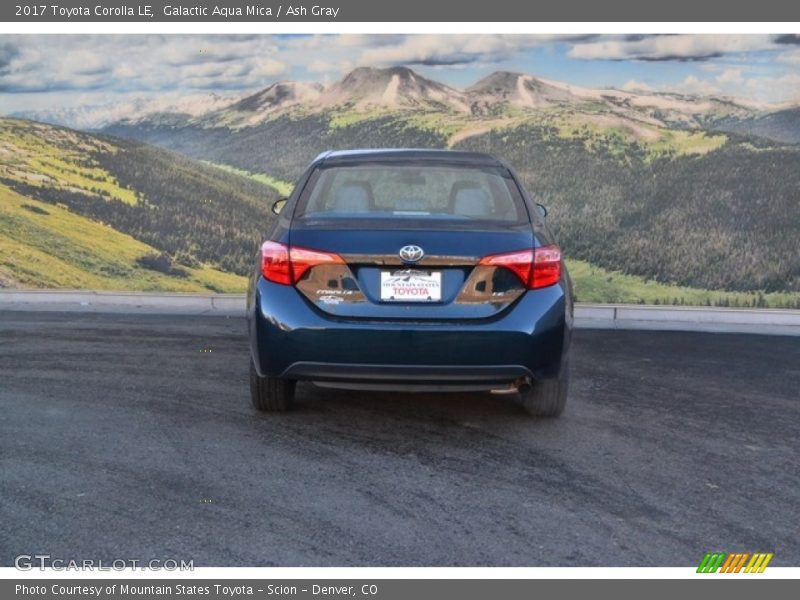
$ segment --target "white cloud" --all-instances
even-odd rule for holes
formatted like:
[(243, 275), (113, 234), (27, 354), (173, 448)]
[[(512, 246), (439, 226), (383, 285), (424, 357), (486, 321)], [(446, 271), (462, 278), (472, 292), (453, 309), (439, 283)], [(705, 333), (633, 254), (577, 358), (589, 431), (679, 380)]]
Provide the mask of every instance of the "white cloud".
[(217, 88), (221, 90), (246, 89), (268, 83), (270, 79), (287, 72), (290, 66), (279, 58), (280, 49), (273, 36), (113, 36), (14, 36), (7, 44), (14, 52), (3, 51), (11, 58), (0, 72), (0, 92), (24, 93), (38, 91), (62, 92), (105, 88), (109, 92), (148, 92), (181, 89), (186, 93)]
[(650, 60), (654, 61), (665, 60), (704, 60), (725, 54), (755, 51), (767, 49), (774, 47), (772, 37), (767, 35), (712, 35), (682, 34), (680, 35), (664, 35), (610, 39), (575, 44), (569, 52), (569, 57), (582, 59), (631, 60)]
[(391, 34), (351, 34), (332, 37), (326, 36), (327, 39), (332, 39), (337, 46), (362, 49), (365, 47), (377, 47), (389, 45), (395, 45), (401, 43), (409, 36), (405, 35)]
[(323, 73), (333, 71), (337, 68), (333, 63), (325, 60), (315, 59), (308, 64), (306, 68), (311, 72), (316, 73)]
[(357, 60), (360, 65), (381, 66), (404, 64), (447, 65), (480, 61), (485, 62), (496, 62), (506, 59), (526, 49), (551, 41), (553, 37), (530, 35), (471, 35), (451, 34), (433, 35), (408, 35), (398, 43), (365, 49)]
[[(95, 52), (90, 49), (79, 49), (71, 53), (69, 59), (71, 68), (69, 70), (73, 73), (80, 75), (91, 75), (105, 72), (110, 70), (111, 68), (108, 58), (105, 54)], [(67, 65), (62, 64), (65, 69)]]
[(778, 55), (776, 59), (779, 63), (794, 65), (800, 65), (800, 49), (789, 50)]
[(800, 73), (796, 72), (791, 72), (778, 76), (764, 76), (754, 77), (747, 80), (746, 85), (750, 92), (750, 97), (767, 101), (792, 102), (796, 102), (800, 101)]
[(165, 42), (158, 48), (159, 53), (167, 64), (175, 66), (198, 64), (209, 62), (231, 62), (251, 59), (257, 52), (267, 57), (277, 52), (278, 48), (269, 36), (264, 36), (260, 38), (244, 37), (238, 40), (229, 36), (216, 37), (212, 36), (172, 36), (164, 38)]
[(249, 72), (250, 78), (263, 78), (272, 77), (286, 73), (289, 69), (289, 65), (281, 61), (269, 58), (258, 60)]
[(729, 68), (722, 71), (715, 79), (718, 83), (723, 84), (739, 84), (743, 82), (742, 69)]
[(630, 80), (624, 84), (621, 89), (625, 91), (630, 91), (635, 92), (640, 91), (649, 92), (654, 91), (654, 88), (646, 83), (634, 80)]
[[(751, 102), (762, 103), (783, 103), (800, 101), (800, 73), (792, 72), (774, 76), (761, 75), (748, 77), (744, 75), (743, 69), (725, 69), (712, 79), (706, 79), (693, 75), (689, 75), (676, 84), (664, 84), (657, 86), (657, 90), (663, 92), (675, 92), (689, 95), (727, 97), (736, 98), (745, 103)], [(638, 83), (634, 81), (623, 87), (629, 91), (638, 91), (632, 84)]]
[(677, 92), (693, 95), (701, 95), (703, 96), (719, 94), (721, 90), (719, 87), (710, 81), (699, 78), (693, 75), (689, 75), (685, 79), (672, 89)]

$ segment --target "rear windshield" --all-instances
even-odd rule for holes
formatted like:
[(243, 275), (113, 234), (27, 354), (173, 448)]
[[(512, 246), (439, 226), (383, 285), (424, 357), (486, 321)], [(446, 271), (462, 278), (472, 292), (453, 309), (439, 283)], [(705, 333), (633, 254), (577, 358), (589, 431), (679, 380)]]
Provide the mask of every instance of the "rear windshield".
[(328, 226), (342, 221), (365, 220), (376, 222), (389, 221), (399, 225), (396, 221), (423, 222), (440, 221), (441, 225), (468, 226), (497, 224), (504, 225), (528, 223), (529, 218), (518, 188), (506, 169), (495, 167), (378, 164), (354, 166), (322, 167), (315, 172), (300, 199), (294, 215), (295, 221), (324, 221)]

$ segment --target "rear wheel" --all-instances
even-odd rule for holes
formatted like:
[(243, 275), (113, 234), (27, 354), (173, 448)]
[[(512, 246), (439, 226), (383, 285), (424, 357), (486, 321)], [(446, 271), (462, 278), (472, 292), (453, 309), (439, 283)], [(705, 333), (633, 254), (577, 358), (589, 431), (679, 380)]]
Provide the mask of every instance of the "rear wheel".
[(250, 368), (250, 387), (252, 404), (260, 412), (284, 412), (289, 410), (293, 403), (296, 381), (287, 379), (272, 377), (259, 377), (251, 357)]
[(523, 407), (531, 416), (546, 418), (558, 417), (563, 411), (567, 401), (569, 378), (569, 360), (566, 356), (562, 361), (560, 372), (557, 378), (539, 380), (533, 383), (531, 389), (521, 395)]

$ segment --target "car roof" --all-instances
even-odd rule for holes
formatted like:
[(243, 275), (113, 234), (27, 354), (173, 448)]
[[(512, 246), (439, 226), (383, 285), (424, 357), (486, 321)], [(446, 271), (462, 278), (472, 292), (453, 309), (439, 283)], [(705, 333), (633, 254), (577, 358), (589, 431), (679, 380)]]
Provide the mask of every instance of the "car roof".
[(360, 149), (323, 152), (313, 161), (312, 165), (331, 164), (363, 164), (373, 162), (377, 163), (419, 161), (426, 161), (457, 164), (468, 164), (484, 166), (495, 166), (508, 167), (504, 162), (488, 154), (483, 153), (447, 150), (407, 148), (409, 149)]

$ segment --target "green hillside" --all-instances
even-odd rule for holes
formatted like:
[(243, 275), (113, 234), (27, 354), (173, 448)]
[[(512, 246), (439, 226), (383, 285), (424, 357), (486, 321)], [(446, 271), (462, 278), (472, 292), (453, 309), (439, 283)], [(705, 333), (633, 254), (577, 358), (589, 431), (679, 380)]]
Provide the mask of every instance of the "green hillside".
[(624, 304), (647, 304), (765, 308), (800, 308), (800, 292), (733, 292), (721, 290), (712, 290), (662, 283), (615, 271), (610, 271), (584, 261), (567, 259), (567, 264), (574, 286), (575, 298), (578, 302)]
[(244, 289), (257, 245), (271, 221), (270, 202), (279, 196), (271, 187), (140, 143), (97, 137), (54, 126), (12, 119), (0, 119), (0, 286), (148, 290), (235, 292)]
[(57, 206), (23, 197), (4, 185), (0, 185), (0, 287), (33, 288), (52, 288), (147, 291), (216, 292), (240, 292), (246, 283), (244, 277), (224, 272), (206, 265), (194, 267), (178, 266), (184, 273), (179, 277), (143, 267), (138, 262), (140, 258), (159, 254), (158, 250), (112, 228), (71, 212), (63, 206)]

